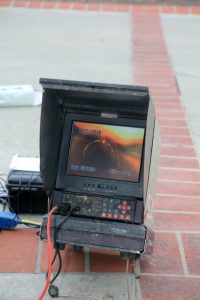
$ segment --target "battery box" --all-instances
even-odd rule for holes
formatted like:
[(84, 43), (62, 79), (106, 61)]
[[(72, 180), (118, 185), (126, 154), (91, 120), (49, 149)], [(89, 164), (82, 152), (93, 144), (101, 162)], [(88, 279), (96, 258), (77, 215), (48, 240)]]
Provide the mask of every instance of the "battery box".
[(16, 213), (40, 213), (42, 214), (47, 213), (48, 203), (48, 198), (43, 186), (42, 178), (40, 176), (40, 171), (29, 171), (15, 170), (11, 170), (8, 176), (7, 180), (8, 198), (10, 210), (14, 211)]

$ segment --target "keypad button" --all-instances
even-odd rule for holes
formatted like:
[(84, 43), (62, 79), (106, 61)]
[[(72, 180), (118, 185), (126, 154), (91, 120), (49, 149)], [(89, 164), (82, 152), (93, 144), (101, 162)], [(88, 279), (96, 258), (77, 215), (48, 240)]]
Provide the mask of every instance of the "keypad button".
[(102, 184), (98, 184), (98, 188), (104, 188), (104, 185)]
[(127, 201), (123, 201), (122, 203), (123, 205), (127, 205)]
[(106, 213), (101, 213), (101, 217), (106, 217)]
[(122, 214), (120, 214), (119, 217), (120, 220), (124, 220), (124, 215)]
[(116, 213), (114, 213), (113, 216), (114, 219), (118, 219), (118, 214)]
[(112, 218), (112, 213), (108, 213), (107, 216), (107, 218)]
[(126, 214), (126, 210), (122, 210), (122, 214), (125, 215)]
[(130, 220), (131, 218), (131, 216), (130, 215), (126, 215), (125, 218), (125, 220)]
[(131, 206), (127, 206), (127, 209), (128, 211), (131, 210)]
[(118, 208), (121, 209), (122, 209), (122, 205), (119, 205)]
[(126, 205), (122, 205), (121, 208), (122, 210), (126, 210), (127, 208), (127, 206)]
[(120, 200), (118, 199), (115, 200), (115, 205), (119, 205), (120, 204)]

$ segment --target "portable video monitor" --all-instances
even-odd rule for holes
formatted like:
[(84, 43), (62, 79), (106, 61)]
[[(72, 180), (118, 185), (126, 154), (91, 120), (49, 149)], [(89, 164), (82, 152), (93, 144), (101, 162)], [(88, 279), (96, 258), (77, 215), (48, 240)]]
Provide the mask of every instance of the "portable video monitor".
[[(150, 198), (148, 194), (154, 132), (155, 116), (153, 106), (150, 100), (148, 88), (128, 85), (109, 84), (48, 79), (39, 80), (44, 88), (41, 115), (40, 138), (40, 169), (45, 189), (50, 199), (50, 208), (55, 207), (60, 209), (52, 223), (52, 235), (55, 219), (59, 222), (66, 220), (58, 234), (58, 243), (63, 244), (69, 243), (75, 245), (100, 247), (118, 250), (122, 252), (137, 253), (143, 253), (147, 230), (144, 224), (144, 210)], [(46, 238), (46, 230), (47, 218), (44, 218), (41, 234), (42, 238)], [(66, 218), (68, 211), (73, 214)], [(68, 207), (77, 209), (72, 211)]]

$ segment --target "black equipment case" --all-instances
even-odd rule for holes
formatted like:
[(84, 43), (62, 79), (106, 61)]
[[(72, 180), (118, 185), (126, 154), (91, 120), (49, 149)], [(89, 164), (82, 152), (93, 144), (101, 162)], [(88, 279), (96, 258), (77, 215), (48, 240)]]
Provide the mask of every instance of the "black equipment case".
[(48, 198), (43, 185), (42, 179), (39, 172), (35, 171), (11, 170), (9, 173), (6, 186), (8, 190), (8, 194), (9, 208), (16, 213), (34, 213), (43, 214), (47, 213), (48, 203)]

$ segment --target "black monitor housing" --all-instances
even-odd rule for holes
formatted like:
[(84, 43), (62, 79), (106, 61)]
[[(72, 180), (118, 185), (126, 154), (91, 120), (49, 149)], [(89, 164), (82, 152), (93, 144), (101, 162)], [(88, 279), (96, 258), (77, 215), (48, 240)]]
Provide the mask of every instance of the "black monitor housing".
[[(71, 206), (79, 206), (79, 211), (74, 214), (65, 225), (59, 237), (59, 242), (63, 244), (70, 243), (75, 245), (90, 246), (109, 248), (132, 253), (141, 253), (144, 249), (146, 234), (146, 228), (144, 224), (144, 211), (148, 188), (155, 121), (155, 116), (152, 104), (150, 100), (148, 88), (135, 86), (81, 82), (47, 79), (41, 79), (40, 82), (44, 88), (41, 116), (40, 143), (40, 165), (44, 186), (51, 200), (50, 206), (67, 204)], [(44, 218), (41, 237), (46, 239), (46, 218)]]

